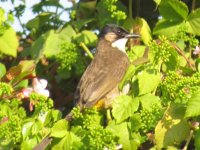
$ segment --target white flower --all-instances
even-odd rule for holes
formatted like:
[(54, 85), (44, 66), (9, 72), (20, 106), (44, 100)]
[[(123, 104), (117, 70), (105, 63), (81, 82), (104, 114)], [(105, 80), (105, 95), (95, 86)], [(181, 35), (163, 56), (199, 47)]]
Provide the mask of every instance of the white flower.
[(193, 52), (194, 55), (198, 55), (200, 53), (200, 49), (199, 46), (196, 46), (195, 50)]
[(49, 97), (50, 93), (49, 92), (46, 88), (47, 86), (47, 82), (48, 84), (47, 80), (43, 79), (34, 78), (32, 82), (32, 87), (24, 88), (22, 91), (23, 96), (24, 98), (28, 98), (31, 93), (34, 92), (38, 93), (39, 94), (43, 95), (47, 97)]
[(33, 87), (33, 91), (39, 94), (43, 95), (47, 97), (49, 97), (49, 95), (50, 95), (48, 90), (44, 89), (47, 87), (47, 82), (48, 84), (47, 80), (43, 79), (38, 80), (37, 78), (34, 78), (32, 83)]

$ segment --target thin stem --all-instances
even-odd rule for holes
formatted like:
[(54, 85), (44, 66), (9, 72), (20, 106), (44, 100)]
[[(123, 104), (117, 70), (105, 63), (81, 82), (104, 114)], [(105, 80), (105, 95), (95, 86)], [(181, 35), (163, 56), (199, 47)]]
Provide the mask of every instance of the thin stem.
[(171, 43), (172, 47), (176, 49), (176, 50), (187, 62), (187, 63), (192, 70), (195, 70), (194, 63), (189, 60), (178, 46), (173, 43)]
[(196, 0), (193, 0), (192, 3), (191, 11), (193, 11), (195, 8)]
[(186, 141), (186, 143), (183, 149), (181, 150), (187, 150), (188, 148), (188, 146), (192, 138), (194, 131), (195, 130), (191, 130), (189, 135)]
[(80, 44), (80, 45), (83, 49), (88, 55), (92, 60), (94, 57), (93, 55), (88, 48), (82, 41)]
[(132, 0), (129, 0), (129, 18), (132, 19), (133, 18), (132, 13)]

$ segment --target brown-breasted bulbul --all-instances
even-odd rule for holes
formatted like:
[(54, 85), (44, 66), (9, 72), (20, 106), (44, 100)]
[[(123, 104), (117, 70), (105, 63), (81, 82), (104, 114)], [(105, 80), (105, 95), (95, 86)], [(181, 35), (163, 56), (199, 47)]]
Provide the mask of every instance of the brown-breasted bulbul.
[[(125, 50), (126, 44), (129, 38), (137, 38), (140, 36), (136, 34), (131, 34), (124, 29), (116, 25), (112, 24), (107, 24), (102, 30), (99, 35), (99, 40), (97, 44), (95, 56), (85, 71), (81, 78), (76, 90), (75, 95), (75, 104), (80, 106), (81, 109), (92, 107), (98, 104), (101, 99), (104, 107), (108, 107), (111, 105), (112, 101), (115, 97), (119, 95), (119, 91), (118, 86), (120, 82), (124, 76), (127, 69), (129, 65), (129, 60)], [(50, 143), (52, 139), (50, 137), (46, 137), (45, 139), (34, 148), (34, 150), (40, 150), (44, 149)], [(65, 118), (69, 120), (73, 118), (73, 114), (69, 113)]]

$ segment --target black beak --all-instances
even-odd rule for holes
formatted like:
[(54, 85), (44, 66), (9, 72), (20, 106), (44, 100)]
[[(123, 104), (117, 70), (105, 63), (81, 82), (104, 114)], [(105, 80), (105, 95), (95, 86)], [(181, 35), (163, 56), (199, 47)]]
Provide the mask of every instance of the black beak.
[(126, 35), (125, 34), (125, 38), (140, 38), (141, 36), (137, 34), (133, 34), (131, 33)]

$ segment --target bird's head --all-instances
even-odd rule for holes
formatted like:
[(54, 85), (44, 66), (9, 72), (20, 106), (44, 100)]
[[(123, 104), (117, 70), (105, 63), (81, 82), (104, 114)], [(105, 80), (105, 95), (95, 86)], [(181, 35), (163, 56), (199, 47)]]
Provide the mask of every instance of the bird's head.
[(132, 34), (130, 33), (124, 29), (116, 25), (113, 24), (109, 24), (104, 27), (103, 28), (100, 33), (99, 36), (100, 40), (103, 39), (109, 42), (111, 42), (113, 48), (114, 47), (115, 47), (119, 49), (120, 50), (125, 51), (125, 47), (126, 43), (129, 38), (136, 38), (140, 37), (140, 36), (136, 34)]

